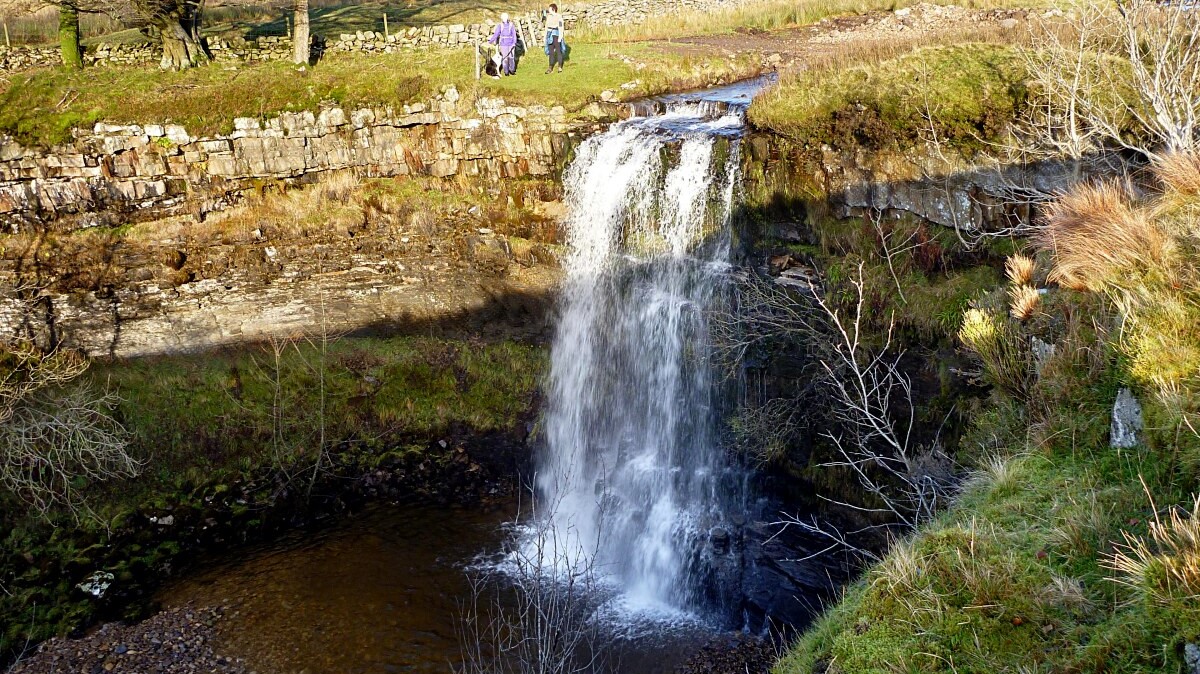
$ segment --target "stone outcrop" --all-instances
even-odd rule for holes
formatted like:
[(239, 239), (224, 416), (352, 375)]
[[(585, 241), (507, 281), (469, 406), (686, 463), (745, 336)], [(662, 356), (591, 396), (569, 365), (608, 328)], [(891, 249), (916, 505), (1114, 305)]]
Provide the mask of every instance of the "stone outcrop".
[(231, 134), (197, 138), (181, 125), (96, 125), (92, 130), (77, 132), (71, 144), (46, 150), (24, 147), (11, 138), (0, 137), (0, 221), (10, 232), (57, 221), (64, 228), (118, 223), (182, 212), (203, 216), (265, 180), (312, 180), (322, 172), (351, 169), (364, 176), (450, 175), (481, 175), (494, 178), (548, 175), (555, 171), (580, 128), (569, 123), (563, 108), (509, 106), (503, 100), (484, 98), (468, 106), (452, 86), (433, 101), (398, 108), (367, 108), (348, 111), (333, 105), (314, 112), (284, 113), (271, 119), (237, 118)]
[(999, 167), (993, 163), (917, 146), (901, 152), (864, 149), (798, 148), (767, 134), (757, 134), (750, 141), (750, 161), (759, 164), (748, 173), (758, 177), (762, 193), (820, 202), (840, 218), (906, 213), (929, 222), (965, 232), (993, 231), (1028, 224), (1032, 213), (1028, 195), (1057, 193), (1079, 178), (1083, 169), (1064, 162), (1047, 162), (1031, 165)]

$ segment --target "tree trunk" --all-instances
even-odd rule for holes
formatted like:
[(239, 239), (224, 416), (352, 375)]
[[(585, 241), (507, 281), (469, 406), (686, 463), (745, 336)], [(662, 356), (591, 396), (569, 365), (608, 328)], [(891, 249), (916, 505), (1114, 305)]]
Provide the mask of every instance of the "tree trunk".
[(180, 18), (167, 18), (165, 22), (158, 25), (162, 43), (163, 53), (160, 67), (165, 70), (181, 70), (205, 63), (209, 60), (208, 56), (198, 38), (198, 20), (190, 15)]
[(309, 0), (294, 0), (293, 61), (297, 64), (308, 64), (310, 59)]
[(63, 63), (68, 68), (78, 69), (83, 67), (82, 54), (80, 43), (80, 29), (78, 8), (70, 3), (59, 4), (59, 39)]

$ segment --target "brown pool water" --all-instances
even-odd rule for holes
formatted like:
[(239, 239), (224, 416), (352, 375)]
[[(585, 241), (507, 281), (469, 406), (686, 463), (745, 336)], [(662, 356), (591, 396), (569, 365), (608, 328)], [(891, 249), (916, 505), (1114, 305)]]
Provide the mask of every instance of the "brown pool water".
[[(465, 568), (479, 556), (501, 549), (516, 507), (456, 508), (388, 506), (360, 514), (325, 532), (303, 536), (215, 563), (164, 590), (158, 597), (163, 605), (228, 606), (224, 620), (217, 625), (220, 653), (241, 658), (258, 674), (341, 674), (409, 672), (447, 674), (459, 660), (460, 602), (471, 594)], [(664, 629), (644, 625), (634, 630), (639, 636), (635, 640), (613, 639), (612, 647), (622, 672), (648, 674), (672, 672), (711, 634), (694, 626), (684, 629)]]

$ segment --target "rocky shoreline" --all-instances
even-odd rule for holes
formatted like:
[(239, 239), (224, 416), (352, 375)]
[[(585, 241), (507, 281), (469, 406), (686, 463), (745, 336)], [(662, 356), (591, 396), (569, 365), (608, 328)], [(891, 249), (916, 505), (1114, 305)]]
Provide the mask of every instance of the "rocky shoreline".
[(54, 674), (64, 672), (78, 672), (88, 674), (190, 674), (201, 672), (216, 674), (245, 674), (250, 671), (240, 659), (224, 656), (216, 649), (214, 625), (224, 617), (225, 609), (220, 607), (180, 607), (162, 611), (136, 624), (107, 623), (80, 639), (57, 637), (44, 642), (20, 659), (8, 670), (10, 674)]

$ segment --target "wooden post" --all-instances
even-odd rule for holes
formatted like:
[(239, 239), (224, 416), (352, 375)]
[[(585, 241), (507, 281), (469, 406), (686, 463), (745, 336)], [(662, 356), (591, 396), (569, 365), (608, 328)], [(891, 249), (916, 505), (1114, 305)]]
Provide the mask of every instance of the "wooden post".
[(386, 39), (390, 37), (390, 34), (388, 24), (388, 18), (386, 12), (383, 15), (383, 23), (385, 38)]
[(11, 43), (8, 29), (6, 21), (3, 24), (3, 30), (5, 42), (6, 47), (11, 48)]
[(479, 79), (479, 43), (475, 42), (477, 43), (472, 43), (472, 47), (475, 51), (475, 79)]

